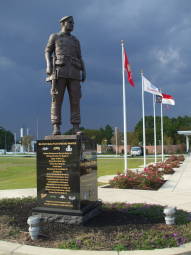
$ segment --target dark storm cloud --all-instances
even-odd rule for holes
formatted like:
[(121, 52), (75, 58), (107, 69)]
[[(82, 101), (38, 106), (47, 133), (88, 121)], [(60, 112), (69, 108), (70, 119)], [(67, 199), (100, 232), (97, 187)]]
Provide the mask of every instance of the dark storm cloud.
[[(176, 106), (164, 113), (170, 116), (190, 114), (189, 108), (184, 105), (189, 105), (191, 88), (190, 75), (190, 59), (191, 55), (190, 44), (191, 20), (190, 16), (191, 10), (191, 2), (187, 0), (133, 0), (124, 0), (120, 1), (108, 0), (80, 0), (76, 1), (56, 0), (40, 0), (36, 1), (16, 0), (1, 1), (0, 18), (0, 66), (1, 88), (0, 98), (1, 104), (0, 112), (1, 116), (1, 125), (16, 133), (22, 125), (29, 127), (35, 136), (35, 125), (37, 118), (39, 122), (40, 135), (44, 136), (50, 131), (49, 110), (50, 105), (49, 86), (45, 82), (45, 73), (44, 48), (50, 34), (59, 30), (59, 19), (66, 15), (73, 15), (75, 19), (75, 27), (74, 34), (80, 39), (84, 61), (87, 67), (87, 80), (82, 86), (83, 97), (81, 106), (82, 110), (82, 127), (97, 128), (108, 124), (122, 128), (122, 98), (121, 51), (120, 40), (124, 39), (127, 52), (133, 71), (136, 87), (132, 88), (127, 84), (128, 127), (132, 129), (134, 125), (141, 117), (141, 91), (140, 70), (143, 69), (145, 76), (154, 84), (165, 92), (174, 96), (176, 100)], [(64, 130), (70, 129), (67, 96), (63, 112), (67, 124), (64, 125)], [(145, 95), (146, 103), (146, 114), (152, 114), (152, 95)], [(184, 104), (181, 102), (184, 97)]]

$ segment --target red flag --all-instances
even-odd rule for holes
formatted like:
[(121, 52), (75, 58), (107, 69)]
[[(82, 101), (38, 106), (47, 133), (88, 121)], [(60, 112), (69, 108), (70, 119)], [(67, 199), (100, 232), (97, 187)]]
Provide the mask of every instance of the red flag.
[(162, 103), (165, 104), (175, 105), (175, 102), (174, 98), (170, 95), (162, 93)]
[(125, 69), (127, 73), (127, 77), (130, 84), (130, 85), (134, 87), (135, 86), (132, 76), (131, 66), (130, 66), (127, 55), (124, 47), (124, 69)]

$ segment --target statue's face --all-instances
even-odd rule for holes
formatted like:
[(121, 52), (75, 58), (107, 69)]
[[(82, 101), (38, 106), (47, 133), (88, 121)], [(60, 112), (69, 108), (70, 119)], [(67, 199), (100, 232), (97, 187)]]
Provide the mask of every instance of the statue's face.
[(72, 31), (74, 26), (74, 22), (72, 18), (71, 18), (67, 20), (66, 20), (63, 25), (63, 27), (64, 27), (66, 32), (71, 32)]

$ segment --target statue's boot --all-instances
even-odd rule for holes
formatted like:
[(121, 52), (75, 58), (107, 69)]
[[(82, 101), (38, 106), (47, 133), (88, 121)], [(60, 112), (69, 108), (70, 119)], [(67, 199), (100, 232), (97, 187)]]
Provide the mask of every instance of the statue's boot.
[(51, 134), (56, 135), (61, 135), (60, 129), (60, 125), (58, 124), (53, 124), (53, 133)]
[(80, 132), (79, 124), (73, 124), (73, 132), (76, 133)]

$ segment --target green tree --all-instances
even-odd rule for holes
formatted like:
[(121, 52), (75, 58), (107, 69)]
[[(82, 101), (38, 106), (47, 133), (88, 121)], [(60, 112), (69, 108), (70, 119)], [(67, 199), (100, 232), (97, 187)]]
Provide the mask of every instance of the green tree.
[[(151, 116), (146, 116), (145, 119), (145, 124), (146, 140), (146, 144), (149, 145), (153, 145), (154, 143), (154, 126), (153, 117)], [(134, 131), (135, 132), (138, 139), (139, 143), (143, 143), (143, 125), (142, 118), (136, 125)], [(158, 138), (159, 134), (157, 131), (157, 136)], [(157, 120), (156, 122), (158, 122)], [(158, 129), (157, 130), (158, 132)]]
[[(164, 140), (164, 144), (176, 144), (185, 143), (185, 137), (182, 135), (180, 135), (176, 132), (179, 130), (191, 130), (191, 117), (187, 116), (179, 116), (176, 118), (169, 118), (168, 116), (164, 116), (163, 119)], [(154, 121), (153, 116), (146, 116), (145, 119), (146, 142), (146, 144), (154, 145)], [(160, 116), (156, 116), (156, 128), (157, 144), (161, 144), (161, 118)], [(137, 135), (140, 142), (144, 141), (143, 140), (143, 136), (142, 119), (136, 124), (136, 125), (134, 130)]]
[(107, 141), (107, 144), (111, 144), (111, 139), (113, 135), (114, 132), (111, 126), (110, 125), (106, 125), (104, 131), (101, 131), (104, 133), (104, 137)]
[(135, 146), (141, 145), (139, 143), (139, 141), (138, 134), (135, 132), (127, 132), (127, 141), (128, 145)]
[(14, 136), (11, 132), (6, 130), (2, 127), (0, 127), (0, 149), (4, 149), (8, 151), (12, 149), (11, 148), (14, 143)]
[(169, 136), (165, 135), (164, 136), (164, 144), (167, 145), (172, 145), (173, 143), (173, 138)]
[(123, 145), (124, 137), (123, 139), (123, 134), (117, 127), (117, 133), (114, 134), (111, 139), (111, 144), (116, 145), (117, 142), (117, 145)]
[[(83, 127), (80, 128), (80, 129), (84, 134), (93, 139), (95, 139), (96, 143), (99, 144), (105, 143), (107, 144), (111, 144), (111, 139), (113, 135), (113, 130), (111, 126), (110, 125), (106, 125), (105, 128), (95, 129), (86, 129)], [(73, 130), (71, 129), (66, 132), (63, 134), (68, 135), (73, 134)]]

